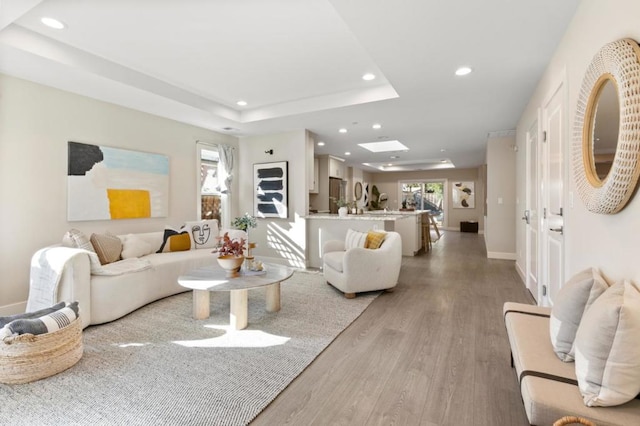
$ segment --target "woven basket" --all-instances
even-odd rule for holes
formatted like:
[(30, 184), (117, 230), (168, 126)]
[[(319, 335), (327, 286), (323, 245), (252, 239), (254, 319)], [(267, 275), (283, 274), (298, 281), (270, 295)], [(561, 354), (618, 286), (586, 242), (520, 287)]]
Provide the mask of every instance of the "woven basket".
[(588, 420), (581, 417), (571, 416), (566, 416), (554, 422), (553, 426), (561, 426), (577, 424), (581, 425), (590, 426), (596, 426), (594, 423)]
[(80, 318), (76, 318), (70, 325), (54, 332), (38, 335), (26, 334), (4, 338), (0, 343), (0, 383), (11, 384), (27, 383), (54, 375), (68, 369), (79, 361), (83, 354), (82, 333), (82, 322)]

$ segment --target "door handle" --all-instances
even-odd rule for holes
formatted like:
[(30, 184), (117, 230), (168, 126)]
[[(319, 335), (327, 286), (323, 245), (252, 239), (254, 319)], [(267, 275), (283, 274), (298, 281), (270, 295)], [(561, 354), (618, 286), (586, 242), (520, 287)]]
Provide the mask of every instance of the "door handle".
[(563, 226), (558, 227), (560, 228), (549, 228), (549, 230), (555, 232), (560, 232), (558, 233), (563, 234)]
[(530, 212), (529, 210), (525, 210), (524, 213), (524, 217), (523, 215), (522, 220), (526, 221), (527, 224), (530, 224)]

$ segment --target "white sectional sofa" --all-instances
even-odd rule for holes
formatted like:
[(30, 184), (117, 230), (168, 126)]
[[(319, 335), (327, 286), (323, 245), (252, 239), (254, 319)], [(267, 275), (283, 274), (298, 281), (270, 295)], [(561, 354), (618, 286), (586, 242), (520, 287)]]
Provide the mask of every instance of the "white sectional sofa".
[[(211, 248), (194, 249), (190, 250), (148, 254), (139, 258), (137, 271), (120, 273), (116, 271), (116, 275), (96, 275), (91, 273), (92, 269), (89, 254), (86, 250), (54, 245), (38, 250), (32, 258), (32, 278), (28, 306), (28, 310), (40, 309), (37, 303), (33, 303), (34, 283), (34, 269), (45, 267), (58, 272), (59, 276), (53, 297), (56, 301), (79, 301), (80, 315), (84, 328), (90, 325), (100, 324), (115, 320), (153, 301), (189, 290), (179, 285), (176, 278), (192, 269), (207, 265), (217, 265), (216, 257)], [(156, 250), (161, 246), (163, 239), (163, 231), (147, 233), (132, 234), (148, 242)], [(119, 261), (105, 267), (108, 273), (113, 273), (113, 268), (117, 269)], [(57, 259), (64, 259), (61, 264), (55, 265)], [(243, 231), (231, 230), (245, 235)]]

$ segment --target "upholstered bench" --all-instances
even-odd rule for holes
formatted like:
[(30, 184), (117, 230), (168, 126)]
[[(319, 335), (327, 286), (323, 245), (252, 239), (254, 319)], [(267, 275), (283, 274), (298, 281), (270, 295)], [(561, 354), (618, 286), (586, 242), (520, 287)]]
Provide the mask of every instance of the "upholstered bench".
[(636, 399), (622, 405), (611, 407), (586, 407), (576, 382), (575, 363), (562, 362), (554, 352), (549, 336), (551, 308), (508, 302), (504, 304), (503, 313), (511, 350), (512, 366), (515, 370), (520, 387), (521, 394), (527, 416), (530, 424), (539, 426), (550, 425), (564, 416), (573, 415), (589, 419), (599, 426), (612, 425), (628, 426), (633, 425), (640, 425), (640, 400)]

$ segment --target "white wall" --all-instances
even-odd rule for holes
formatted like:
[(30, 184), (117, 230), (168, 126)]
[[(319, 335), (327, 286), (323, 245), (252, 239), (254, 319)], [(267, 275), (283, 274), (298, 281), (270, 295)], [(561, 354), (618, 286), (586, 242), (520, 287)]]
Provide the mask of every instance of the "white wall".
[[(578, 96), (584, 74), (593, 57), (603, 45), (621, 38), (632, 38), (640, 42), (640, 0), (582, 0), (573, 20), (547, 68), (518, 124), (517, 131), (517, 142), (519, 149), (517, 168), (518, 172), (518, 193), (524, 194), (525, 170), (524, 158), (526, 133), (529, 127), (537, 118), (537, 109), (541, 106), (543, 99), (558, 82), (562, 75), (566, 75), (568, 90), (568, 117), (564, 124), (572, 128)], [(613, 215), (599, 215), (587, 211), (575, 190), (569, 158), (569, 140), (564, 152), (564, 162), (569, 171), (569, 178), (564, 190), (565, 208), (565, 279), (588, 266), (598, 266), (609, 280), (616, 280), (626, 278), (640, 283), (640, 269), (637, 264), (639, 250), (638, 237), (640, 233), (640, 198), (637, 193), (620, 213)], [(518, 221), (518, 252), (524, 253), (524, 225)], [(519, 266), (524, 270), (524, 259), (518, 258)], [(573, 207), (569, 202), (573, 193)]]
[(487, 204), (485, 238), (488, 258), (494, 258), (515, 260), (516, 241), (515, 230), (516, 185), (515, 181), (516, 171), (516, 154), (514, 150), (515, 138), (511, 137), (499, 137), (487, 139)]
[[(253, 253), (257, 257), (293, 266), (305, 267), (306, 229), (304, 216), (308, 213), (309, 194), (306, 162), (307, 150), (313, 148), (308, 145), (310, 134), (303, 129), (290, 132), (277, 134), (255, 136), (240, 138), (240, 164), (239, 173), (242, 178), (240, 182), (240, 194), (239, 211), (253, 213), (253, 164), (258, 163), (288, 161), (288, 202), (289, 214), (287, 219), (270, 218), (258, 219), (258, 227), (250, 230), (250, 241), (259, 244)], [(273, 155), (266, 154), (265, 150), (274, 150)]]
[[(4, 238), (0, 238), (0, 314), (22, 311), (28, 294), (29, 264), (32, 254), (41, 247), (60, 242), (63, 235), (69, 228), (78, 228), (86, 233), (110, 231), (115, 234), (157, 231), (162, 230), (165, 225), (180, 226), (184, 221), (197, 219), (197, 171), (195, 140), (237, 145), (237, 138), (195, 127), (3, 75), (0, 75), (0, 201), (0, 222), (5, 228)], [(165, 218), (82, 222), (68, 222), (66, 205), (67, 141), (74, 141), (163, 154), (170, 157), (170, 197), (169, 216)]]

